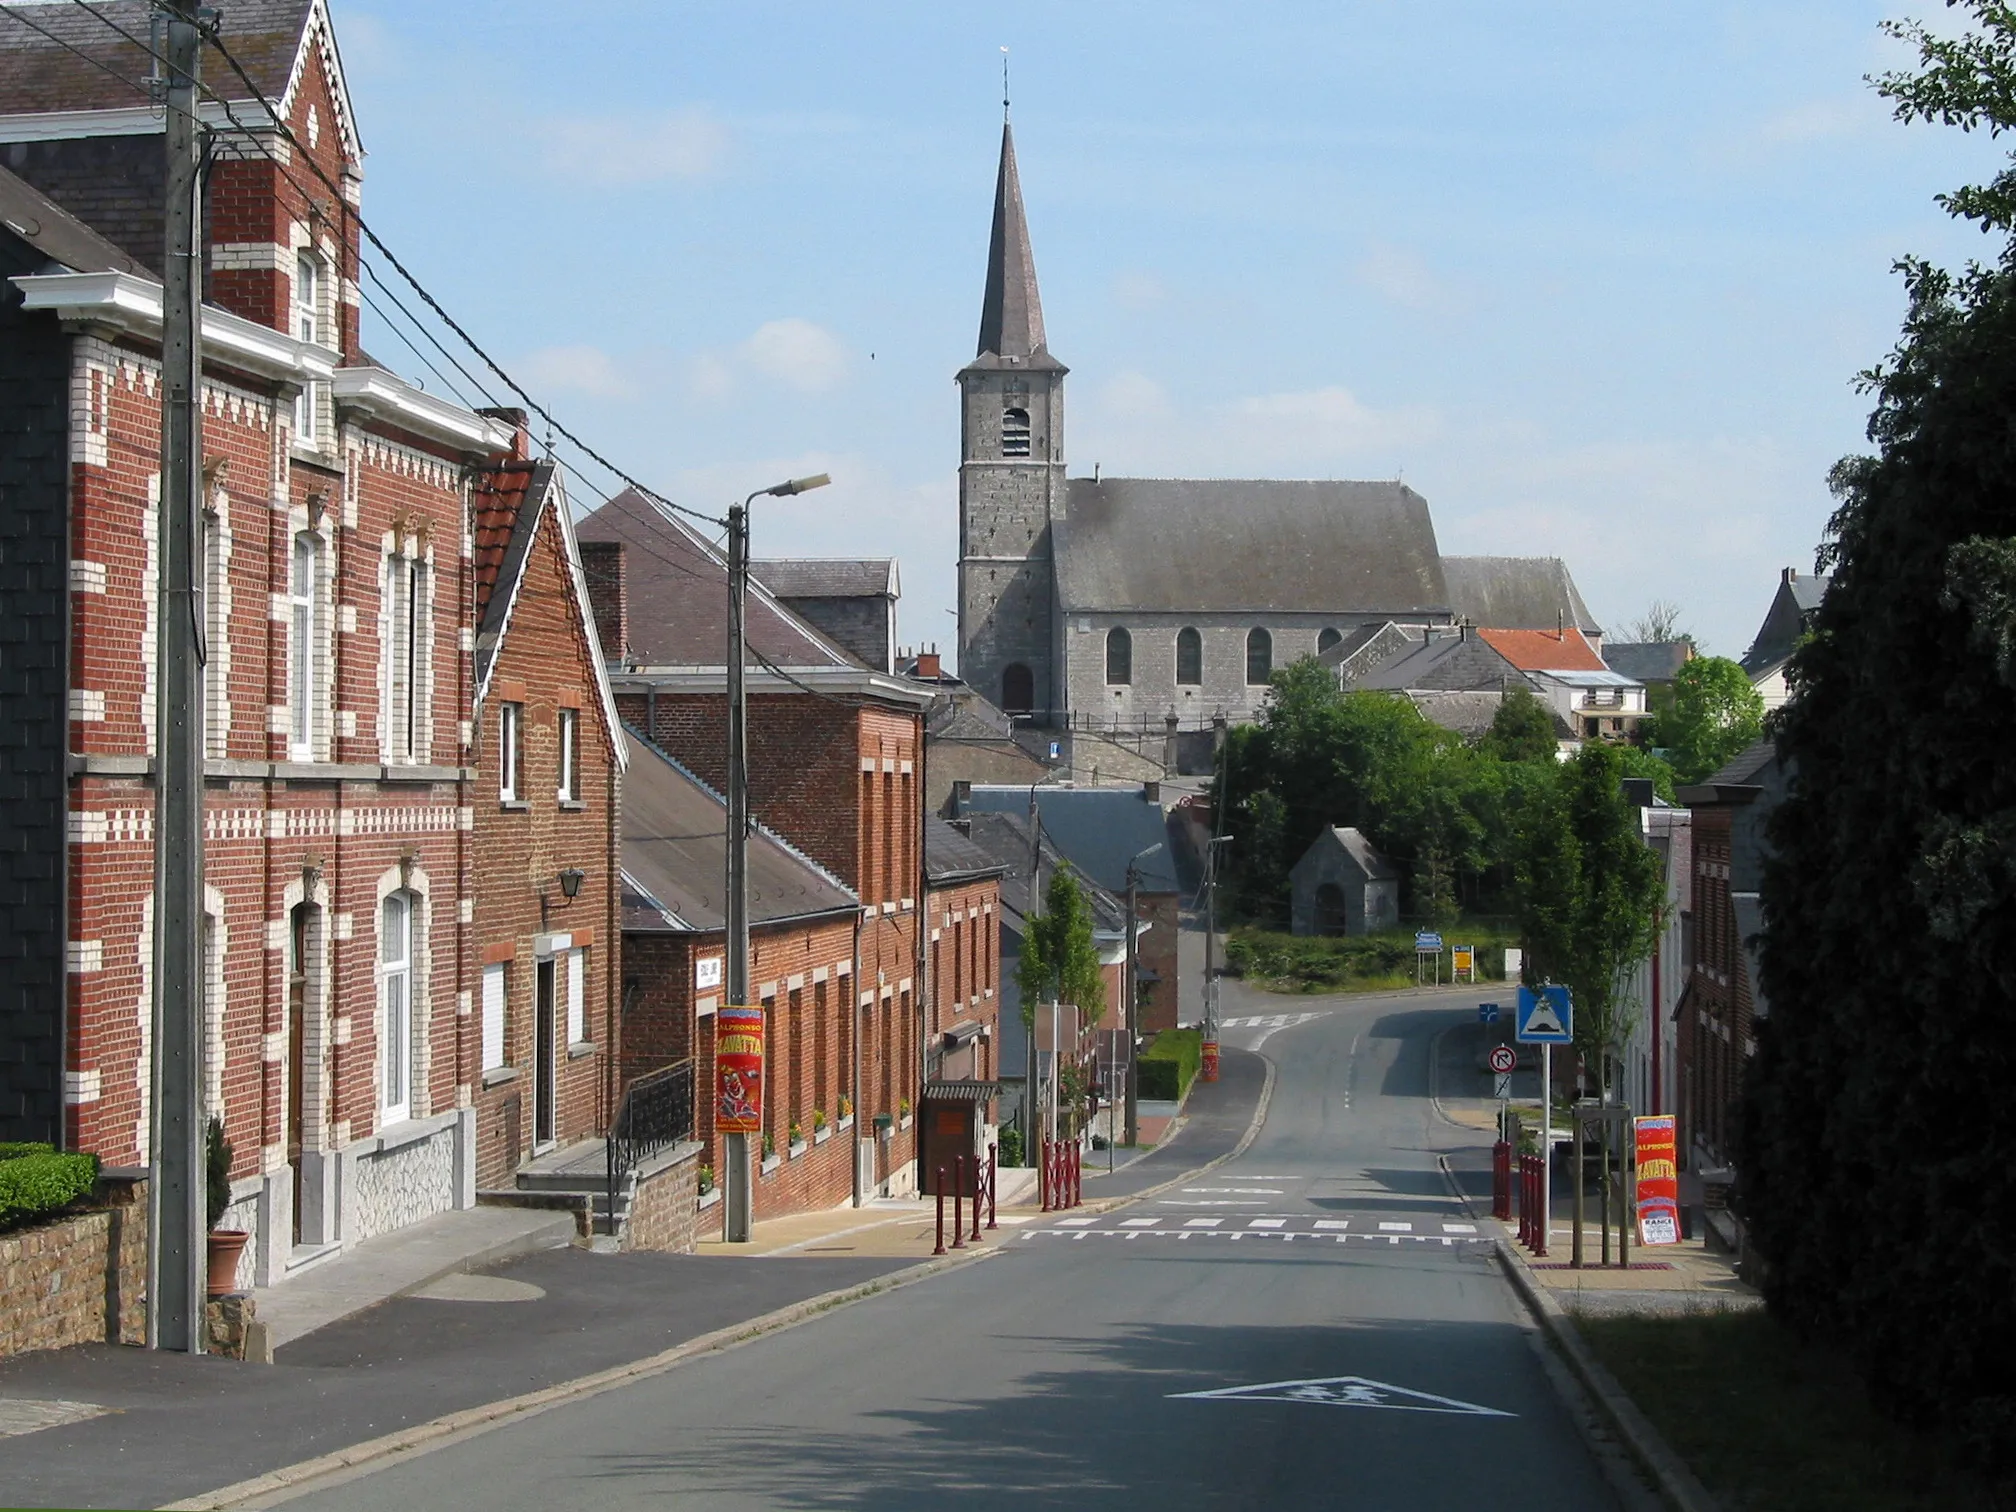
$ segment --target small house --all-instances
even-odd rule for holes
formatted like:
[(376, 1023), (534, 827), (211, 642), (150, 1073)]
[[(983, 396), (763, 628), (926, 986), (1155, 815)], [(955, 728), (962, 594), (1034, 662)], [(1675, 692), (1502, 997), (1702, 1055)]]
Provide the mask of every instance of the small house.
[(1292, 930), (1295, 935), (1361, 935), (1398, 928), (1400, 875), (1356, 827), (1329, 827), (1323, 830), (1291, 870)]

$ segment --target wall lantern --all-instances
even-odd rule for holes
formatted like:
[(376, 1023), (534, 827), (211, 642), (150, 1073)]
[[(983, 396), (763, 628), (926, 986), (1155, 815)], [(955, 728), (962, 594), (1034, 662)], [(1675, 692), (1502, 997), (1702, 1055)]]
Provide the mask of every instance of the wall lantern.
[(581, 868), (569, 867), (560, 871), (558, 878), (563, 895), (567, 900), (572, 901), (577, 897), (586, 874)]

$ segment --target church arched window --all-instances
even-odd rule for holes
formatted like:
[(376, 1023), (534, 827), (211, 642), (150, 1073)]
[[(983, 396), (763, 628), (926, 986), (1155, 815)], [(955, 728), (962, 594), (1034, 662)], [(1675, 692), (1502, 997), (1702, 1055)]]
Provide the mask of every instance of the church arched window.
[(1263, 627), (1255, 627), (1248, 634), (1246, 648), (1246, 682), (1250, 685), (1265, 685), (1270, 679), (1273, 668), (1273, 651), (1271, 634)]
[(1132, 662), (1132, 646), (1130, 632), (1123, 627), (1113, 627), (1109, 631), (1106, 641), (1106, 682), (1110, 685), (1122, 685), (1131, 684)]
[(1007, 666), (1002, 673), (1002, 709), (1009, 714), (1027, 714), (1033, 712), (1034, 701), (1034, 683), (1032, 670), (1025, 664), (1014, 663)]
[(1028, 457), (1031, 453), (1031, 424), (1028, 409), (1018, 406), (1005, 409), (1002, 418), (1002, 452), (1005, 457)]
[(1176, 684), (1184, 686), (1202, 686), (1202, 644), (1200, 631), (1193, 627), (1184, 627), (1177, 635), (1175, 648)]
[(1343, 638), (1341, 631), (1333, 627), (1327, 627), (1320, 631), (1316, 644), (1317, 655), (1321, 655), (1340, 644)]

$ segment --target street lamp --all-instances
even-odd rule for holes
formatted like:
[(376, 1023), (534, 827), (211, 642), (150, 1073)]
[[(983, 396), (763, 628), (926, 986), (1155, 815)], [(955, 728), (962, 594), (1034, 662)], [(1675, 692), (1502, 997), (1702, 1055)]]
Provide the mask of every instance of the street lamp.
[[(725, 994), (729, 1005), (748, 1005), (749, 959), (747, 861), (748, 814), (745, 677), (746, 639), (744, 612), (749, 574), (749, 507), (758, 496), (789, 497), (828, 485), (830, 476), (822, 473), (789, 480), (754, 492), (729, 510), (729, 614), (726, 675), (728, 708), (727, 753), (726, 941)], [(723, 1154), (724, 1238), (730, 1242), (748, 1242), (751, 1236), (753, 1174), (748, 1134), (726, 1133)]]
[(1126, 869), (1125, 1006), (1128, 1052), (1123, 1131), (1126, 1145), (1133, 1149), (1138, 1143), (1138, 1004), (1136, 926), (1139, 878), (1138, 861), (1164, 849), (1163, 842), (1156, 842), (1131, 856)]

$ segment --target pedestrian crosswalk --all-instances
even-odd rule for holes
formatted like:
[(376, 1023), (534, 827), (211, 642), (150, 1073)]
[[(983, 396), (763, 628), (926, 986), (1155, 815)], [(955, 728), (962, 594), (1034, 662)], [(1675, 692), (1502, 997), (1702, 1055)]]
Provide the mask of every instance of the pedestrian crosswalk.
[(1220, 1021), (1220, 1030), (1258, 1030), (1250, 1043), (1250, 1048), (1258, 1049), (1274, 1034), (1284, 1029), (1292, 1028), (1326, 1015), (1316, 1012), (1299, 1012), (1229, 1017)]
[(1024, 1241), (1166, 1239), (1180, 1241), (1219, 1239), (1231, 1241), (1262, 1240), (1355, 1246), (1454, 1248), (1489, 1243), (1493, 1237), (1481, 1223), (1438, 1219), (1386, 1219), (1357, 1215), (1333, 1218), (1294, 1214), (1185, 1217), (1129, 1217), (1110, 1214), (1085, 1217), (1061, 1217), (1023, 1232)]

